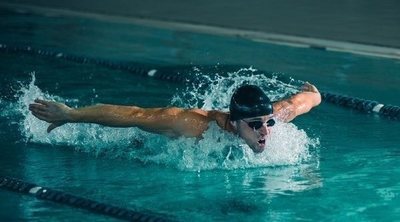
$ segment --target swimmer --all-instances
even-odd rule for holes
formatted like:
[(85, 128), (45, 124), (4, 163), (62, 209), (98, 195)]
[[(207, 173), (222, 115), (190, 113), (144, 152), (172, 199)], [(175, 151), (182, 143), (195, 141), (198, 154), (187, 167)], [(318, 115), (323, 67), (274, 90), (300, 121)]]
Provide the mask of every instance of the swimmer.
[(244, 85), (235, 90), (231, 98), (229, 109), (229, 113), (216, 110), (212, 110), (208, 111), (196, 108), (192, 109), (184, 109), (175, 107), (157, 108), (145, 108), (134, 106), (128, 106), (101, 104), (79, 108), (71, 108), (64, 104), (52, 101), (47, 101), (36, 99), (33, 103), (29, 105), (29, 109), (34, 116), (39, 119), (50, 123), (47, 132), (49, 133), (56, 128), (68, 123), (93, 123), (113, 127), (137, 127), (145, 131), (161, 134), (171, 137), (180, 137), (180, 136), (201, 138), (202, 134), (207, 130), (210, 122), (216, 122), (218, 126), (224, 130), (237, 135), (244, 140), (255, 153), (260, 153), (265, 149), (266, 141), (276, 121), (289, 122), (297, 116), (308, 112), (314, 107), (320, 104), (321, 100), (321, 96), (317, 88), (313, 85), (307, 82), (302, 87), (302, 91), (288, 98), (273, 103), (264, 92), (258, 87), (254, 85)]

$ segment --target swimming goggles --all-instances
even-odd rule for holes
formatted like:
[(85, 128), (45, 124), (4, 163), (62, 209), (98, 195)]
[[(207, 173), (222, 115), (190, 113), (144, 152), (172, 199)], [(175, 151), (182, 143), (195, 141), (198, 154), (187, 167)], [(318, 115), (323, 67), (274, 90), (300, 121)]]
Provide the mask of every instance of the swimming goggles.
[(254, 129), (257, 130), (261, 128), (265, 123), (267, 127), (271, 127), (275, 125), (276, 121), (274, 119), (270, 119), (265, 122), (258, 120), (257, 121), (253, 121), (249, 122), (245, 121), (243, 122), (246, 122), (249, 127)]

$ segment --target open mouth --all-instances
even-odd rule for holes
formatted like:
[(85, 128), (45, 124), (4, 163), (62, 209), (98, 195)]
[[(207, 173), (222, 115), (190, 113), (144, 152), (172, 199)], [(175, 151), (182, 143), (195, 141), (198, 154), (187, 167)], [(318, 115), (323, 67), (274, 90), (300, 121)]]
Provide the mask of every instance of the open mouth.
[(265, 139), (260, 139), (262, 140), (258, 140), (258, 144), (261, 146), (265, 146)]

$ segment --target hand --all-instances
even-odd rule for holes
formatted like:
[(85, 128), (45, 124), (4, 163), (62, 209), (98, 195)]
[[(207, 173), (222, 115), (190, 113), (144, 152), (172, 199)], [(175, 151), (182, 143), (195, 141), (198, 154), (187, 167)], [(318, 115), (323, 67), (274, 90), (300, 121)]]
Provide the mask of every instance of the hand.
[(303, 85), (301, 89), (302, 89), (302, 91), (306, 92), (310, 92), (319, 93), (318, 89), (313, 85), (308, 82), (304, 82), (306, 83)]
[(46, 101), (38, 99), (35, 99), (34, 103), (33, 103), (29, 105), (29, 109), (34, 116), (39, 119), (47, 122), (51, 124), (49, 126), (47, 129), (48, 134), (50, 132), (54, 129), (65, 124), (66, 123), (71, 120), (70, 113), (72, 109), (66, 105), (64, 104), (51, 101)]

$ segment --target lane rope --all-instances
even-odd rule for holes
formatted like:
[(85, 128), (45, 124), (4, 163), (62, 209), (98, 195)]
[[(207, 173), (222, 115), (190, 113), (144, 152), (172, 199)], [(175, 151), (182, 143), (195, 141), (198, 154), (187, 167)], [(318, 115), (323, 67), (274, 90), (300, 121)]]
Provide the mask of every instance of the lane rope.
[(385, 105), (375, 101), (363, 99), (342, 95), (339, 95), (325, 92), (321, 92), (321, 94), (323, 101), (331, 103), (345, 107), (352, 108), (352, 109), (368, 113), (375, 113), (387, 117), (395, 119), (400, 120), (400, 107), (392, 105)]
[(163, 218), (160, 216), (156, 216), (149, 213), (144, 213), (123, 208), (100, 202), (86, 198), (81, 197), (71, 194), (46, 187), (44, 187), (14, 178), (0, 176), (0, 188), (7, 190), (32, 196), (36, 197), (37, 199), (49, 201), (77, 208), (86, 210), (97, 214), (101, 214), (107, 216), (122, 220), (130, 221), (151, 222), (163, 222), (172, 221), (172, 220)]

